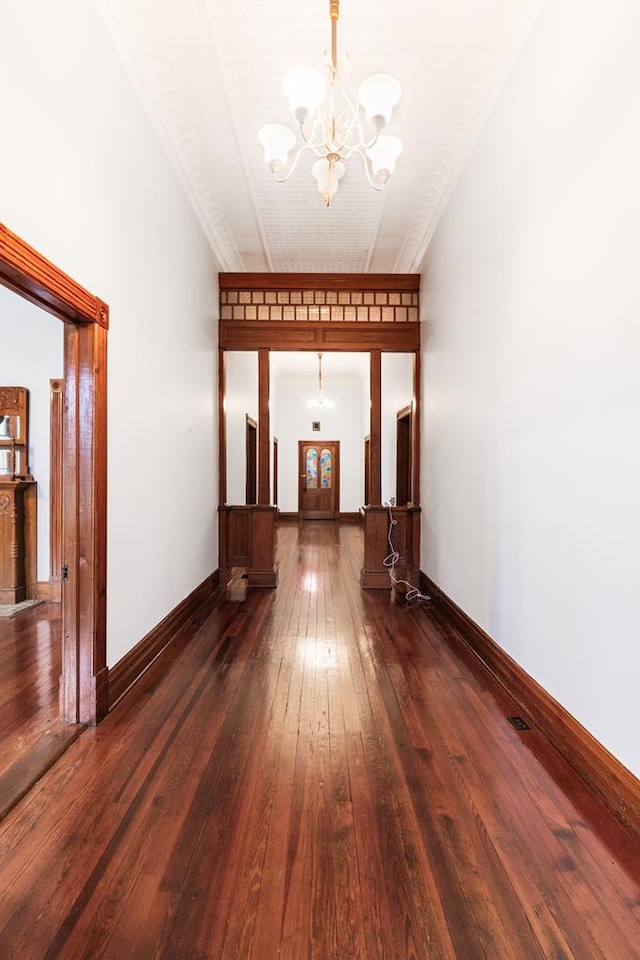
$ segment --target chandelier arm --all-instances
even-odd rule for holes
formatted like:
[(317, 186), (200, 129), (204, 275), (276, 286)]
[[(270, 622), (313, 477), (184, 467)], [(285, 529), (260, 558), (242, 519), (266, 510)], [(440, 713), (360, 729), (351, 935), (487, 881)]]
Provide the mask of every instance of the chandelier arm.
[(310, 135), (307, 135), (304, 129), (303, 124), (299, 123), (299, 131), (304, 144), (301, 150), (308, 148), (312, 150), (317, 156), (325, 156), (326, 151), (324, 149), (326, 146), (326, 142), (324, 138), (318, 141), (314, 141), (312, 138), (316, 135), (316, 130), (319, 124), (323, 133), (324, 129), (324, 124), (320, 123), (316, 120), (313, 125)]
[(372, 178), (369, 161), (365, 153), (363, 148), (357, 148), (353, 151), (360, 155), (362, 159), (366, 177), (369, 184), (372, 188), (379, 192), (383, 190), (386, 182), (381, 184), (377, 182)]
[[(348, 108), (351, 112), (351, 119), (347, 122), (345, 134), (342, 145), (339, 152), (341, 152), (343, 147), (350, 151), (346, 156), (361, 148), (365, 150), (370, 149), (375, 145), (379, 137), (381, 131), (374, 128), (372, 137), (369, 141), (365, 140), (363, 125), (360, 114), (357, 97), (354, 92), (347, 85), (343, 83), (339, 75), (336, 75), (335, 84)], [(354, 129), (358, 131), (358, 143), (352, 147), (348, 147), (348, 142)]]
[(311, 147), (306, 143), (299, 148), (295, 155), (287, 172), (280, 176), (278, 172), (272, 171), (274, 180), (279, 183), (286, 182), (291, 177), (295, 170), (299, 159), (303, 152), (304, 152)]

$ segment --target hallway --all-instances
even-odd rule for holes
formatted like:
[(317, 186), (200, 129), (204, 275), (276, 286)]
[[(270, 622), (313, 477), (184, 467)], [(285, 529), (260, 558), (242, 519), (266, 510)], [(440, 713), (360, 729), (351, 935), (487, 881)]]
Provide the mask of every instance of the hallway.
[(74, 958), (210, 960), (344, 960), (527, 959), (630, 960), (640, 956), (640, 846), (613, 820), (535, 730), (517, 731), (506, 720), (516, 709), (429, 606), (391, 602), (390, 591), (361, 592), (362, 532), (357, 524), (282, 523), (278, 531), (279, 589), (248, 592), (243, 602), (223, 596), (207, 604), (191, 622), (185, 644), (148, 670), (136, 688), (98, 728), (87, 730), (0, 825), (0, 947), (3, 960), (70, 960)]

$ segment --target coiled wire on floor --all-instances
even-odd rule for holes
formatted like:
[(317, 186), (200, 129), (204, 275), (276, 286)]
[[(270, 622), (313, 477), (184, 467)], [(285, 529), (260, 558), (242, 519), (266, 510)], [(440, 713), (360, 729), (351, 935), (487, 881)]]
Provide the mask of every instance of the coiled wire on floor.
[(400, 559), (400, 555), (395, 548), (392, 535), (393, 527), (398, 524), (393, 515), (392, 508), (395, 502), (392, 500), (388, 505), (388, 509), (389, 523), (387, 540), (391, 551), (383, 561), (383, 565), (388, 569), (391, 582), (394, 587), (402, 586), (406, 587), (404, 594), (407, 603), (414, 603), (432, 600), (431, 597), (421, 592), (416, 586), (401, 578), (396, 577), (395, 572), (396, 565)]

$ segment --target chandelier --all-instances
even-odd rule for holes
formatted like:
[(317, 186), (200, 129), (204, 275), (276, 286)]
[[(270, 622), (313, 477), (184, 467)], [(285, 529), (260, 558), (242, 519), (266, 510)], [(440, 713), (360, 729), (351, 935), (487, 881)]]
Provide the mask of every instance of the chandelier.
[(322, 388), (322, 353), (318, 353), (318, 380), (316, 396), (308, 402), (309, 409), (320, 410), (326, 410), (331, 409), (335, 406), (334, 402), (328, 399), (323, 395)]
[(376, 190), (382, 190), (393, 172), (403, 148), (400, 139), (381, 133), (401, 96), (401, 84), (389, 74), (375, 74), (364, 80), (356, 92), (339, 71), (344, 62), (339, 62), (337, 54), (337, 24), (339, 16), (339, 0), (330, 0), (331, 38), (331, 53), (328, 90), (320, 71), (308, 66), (293, 67), (285, 76), (283, 86), (302, 141), (290, 162), (289, 155), (296, 145), (296, 136), (289, 127), (279, 124), (269, 124), (261, 128), (257, 137), (264, 148), (265, 158), (277, 182), (284, 182), (291, 177), (303, 152), (310, 150), (319, 158), (313, 164), (310, 170), (328, 207), (346, 170), (345, 161), (356, 153), (361, 157), (367, 181)]

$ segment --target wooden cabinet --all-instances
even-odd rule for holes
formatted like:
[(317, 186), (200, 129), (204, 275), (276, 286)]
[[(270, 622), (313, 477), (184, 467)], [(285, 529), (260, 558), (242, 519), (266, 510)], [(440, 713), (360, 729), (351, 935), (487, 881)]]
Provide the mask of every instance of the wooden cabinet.
[(28, 457), (28, 392), (26, 388), (0, 386), (0, 605), (15, 604), (35, 597), (37, 588), (36, 561), (36, 484), (29, 472)]
[(7, 480), (0, 480), (0, 605), (16, 604), (35, 596), (36, 587), (31, 545), (34, 538), (35, 502), (35, 481)]

